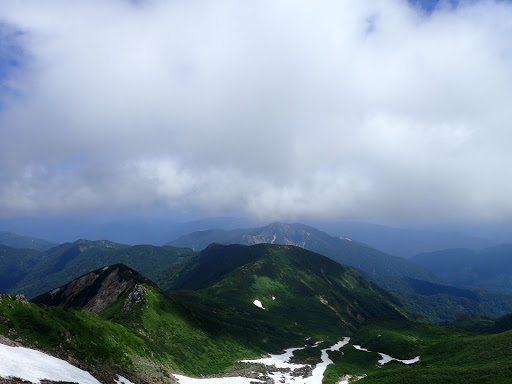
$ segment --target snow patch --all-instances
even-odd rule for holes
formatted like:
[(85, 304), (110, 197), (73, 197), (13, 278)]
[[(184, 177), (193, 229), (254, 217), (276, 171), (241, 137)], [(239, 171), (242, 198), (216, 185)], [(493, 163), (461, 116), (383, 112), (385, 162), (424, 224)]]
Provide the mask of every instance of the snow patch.
[(339, 351), (341, 347), (345, 346), (350, 340), (349, 336), (340, 341), (335, 344), (329, 348), (321, 350), (321, 354), (322, 362), (316, 365), (312, 372), (312, 376), (308, 377), (302, 381), (306, 384), (318, 384), (322, 383), (324, 375), (328, 365), (333, 364), (333, 362), (328, 356), (328, 351)]
[(11, 347), (0, 343), (0, 377), (7, 379), (12, 379), (16, 378), (38, 384), (43, 380), (75, 382), (81, 384), (102, 384), (89, 373), (76, 367), (65, 361), (32, 349), (21, 347)]
[(397, 359), (383, 353), (379, 353), (382, 358), (378, 362), (379, 365), (383, 365), (389, 362), (394, 360), (402, 363), (408, 365), (418, 362), (420, 360), (420, 356), (416, 356), (415, 358), (406, 360)]
[(257, 380), (252, 378), (238, 377), (231, 377), (209, 378), (205, 378), (201, 379), (197, 378), (192, 378), (181, 375), (176, 374), (172, 375), (179, 381), (179, 384), (250, 384), (255, 382), (259, 382), (263, 383), (263, 381)]
[(300, 364), (294, 364), (288, 362), (293, 355), (293, 352), (297, 350), (304, 349), (302, 348), (288, 348), (283, 354), (277, 355), (271, 355), (267, 358), (263, 358), (255, 360), (242, 360), (242, 362), (251, 363), (257, 363), (262, 364), (268, 366), (274, 366), (280, 369), (292, 369), (292, 370), (304, 367), (306, 365)]
[(124, 377), (118, 374), (117, 379), (114, 380), (116, 384), (135, 384), (133, 383)]
[[(383, 353), (377, 352), (381, 357), (381, 359), (376, 363), (381, 366), (394, 360), (402, 363), (407, 365), (415, 363), (419, 361), (420, 360), (420, 356), (416, 356), (415, 358), (406, 360), (403, 360), (391, 357), (392, 356)], [(368, 352), (373, 352), (369, 350), (360, 346), (361, 345), (353, 345), (353, 347), (357, 350)]]
[(261, 301), (257, 299), (256, 298), (253, 302), (254, 305), (262, 309), (265, 309), (264, 306), (263, 306)]
[(299, 350), (304, 348), (293, 348), (287, 349), (282, 355), (270, 355), (270, 357), (256, 360), (244, 360), (241, 362), (258, 363), (268, 366), (275, 366), (278, 371), (272, 372), (268, 372), (267, 375), (276, 383), (281, 383), (286, 384), (290, 383), (301, 384), (321, 384), (324, 376), (325, 371), (328, 365), (333, 364), (332, 360), (328, 356), (328, 351), (337, 351), (349, 342), (350, 338), (346, 337), (329, 348), (321, 350), (321, 357), (322, 361), (316, 365), (312, 371), (311, 376), (305, 378), (295, 372), (296, 370), (307, 366), (303, 364), (294, 364), (289, 362), (295, 350)]
[(368, 352), (372, 352), (368, 350), (369, 349), (364, 348), (359, 345), (353, 345), (353, 347), (357, 350)]
[[(333, 363), (328, 356), (328, 351), (337, 351), (351, 340), (348, 336), (334, 345), (321, 351), (321, 355), (322, 361), (313, 368), (311, 376), (304, 378), (297, 370), (306, 366), (303, 364), (295, 364), (288, 362), (293, 355), (293, 352), (304, 348), (292, 348), (285, 350), (284, 354), (274, 355), (268, 355), (270, 357), (253, 360), (242, 360), (242, 362), (249, 363), (257, 363), (272, 367), (265, 375), (258, 378), (234, 377), (207, 378), (199, 379), (175, 374), (174, 377), (179, 380), (179, 384), (239, 384), (262, 383), (268, 383), (270, 378), (274, 383), (287, 384), (321, 384), (326, 369), (328, 365)], [(119, 384), (130, 384), (128, 383), (116, 383)]]
[(362, 379), (366, 377), (365, 373), (364, 375), (356, 376), (358, 375), (346, 375), (340, 378), (337, 384), (349, 384)]

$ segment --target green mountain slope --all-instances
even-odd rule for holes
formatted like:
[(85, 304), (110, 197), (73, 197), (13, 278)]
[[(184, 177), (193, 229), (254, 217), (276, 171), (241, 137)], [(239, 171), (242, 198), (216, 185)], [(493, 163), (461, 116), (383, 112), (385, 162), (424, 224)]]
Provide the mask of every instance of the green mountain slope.
[[(261, 228), (246, 230), (239, 229), (230, 231), (217, 230), (194, 232), (170, 243), (179, 246), (188, 246), (199, 250), (214, 241), (226, 244), (236, 243), (243, 244), (266, 243), (293, 244), (325, 255), (336, 261), (359, 269), (366, 278), (398, 296), (409, 309), (432, 321), (446, 321), (455, 320), (460, 314), (495, 316), (499, 316), (512, 311), (512, 297), (504, 294), (479, 290), (469, 291), (450, 286), (436, 275), (446, 278), (453, 285), (459, 285), (461, 281), (456, 280), (450, 281), (450, 275), (456, 270), (463, 274), (464, 268), (461, 264), (472, 251), (463, 250), (450, 257), (441, 252), (437, 258), (433, 258), (431, 263), (420, 263), (420, 270), (415, 267), (413, 262), (385, 254), (377, 250), (348, 239), (333, 237), (313, 228), (298, 224), (281, 224), (277, 223)], [(471, 267), (471, 276), (477, 275)], [(478, 264), (482, 271), (487, 270)], [(439, 263), (435, 269), (431, 266)]]
[(375, 361), (381, 357), (373, 356), (366, 352), (357, 351), (351, 346), (344, 347), (345, 356), (337, 361), (337, 365), (328, 368), (335, 372), (335, 376), (346, 372), (369, 375), (357, 383), (365, 384), (430, 383), (434, 384), (457, 383), (471, 383), (475, 384), (486, 383), (509, 383), (512, 378), (512, 356), (510, 352), (512, 345), (512, 331), (496, 334), (478, 334), (447, 326), (422, 325), (400, 321), (375, 323), (364, 328), (351, 340), (352, 344), (358, 344), (372, 351), (379, 351), (398, 358), (407, 358), (411, 356), (420, 356), (420, 361), (412, 365), (405, 365), (398, 363), (389, 363), (381, 368), (375, 368)]
[(331, 236), (314, 228), (299, 224), (289, 224), (275, 223), (268, 226), (254, 229), (226, 231), (218, 230), (202, 231), (183, 236), (168, 244), (179, 247), (187, 247), (197, 250), (204, 249), (209, 243), (237, 244), (250, 245), (264, 243), (294, 245), (322, 254), (338, 262), (355, 268), (364, 272), (369, 276), (376, 275), (386, 275), (403, 276), (428, 281), (437, 282), (438, 280), (433, 273), (405, 259), (387, 254), (349, 239)]
[(168, 279), (160, 278), (162, 288), (170, 291), (178, 289), (200, 290), (194, 296), (187, 293), (174, 293), (178, 297), (187, 297), (188, 303), (203, 303), (208, 300), (214, 305), (235, 309), (249, 305), (254, 310), (253, 300), (259, 300), (266, 310), (256, 310), (256, 314), (268, 313), (279, 317), (288, 329), (297, 328), (297, 334), (306, 335), (314, 329), (320, 332), (323, 327), (330, 327), (334, 324), (351, 332), (370, 319), (403, 317), (401, 305), (386, 292), (363, 278), (358, 272), (333, 261), (326, 257), (298, 247), (266, 244), (250, 246), (213, 244), (199, 254), (180, 265), (168, 270)]
[(119, 263), (125, 264), (152, 278), (158, 270), (168, 267), (174, 263), (195, 253), (186, 249), (180, 249), (168, 246), (164, 247), (157, 247), (149, 245), (130, 246), (108, 241), (97, 241), (79, 240), (73, 243), (66, 243), (42, 253), (38, 262), (25, 271), (24, 277), (14, 285), (8, 287), (9, 292), (24, 293), (29, 299), (57, 287), (90, 271), (101, 267)]
[[(238, 358), (258, 355), (263, 351), (246, 340), (232, 337), (218, 322), (191, 311), (186, 302), (182, 302), (163, 292), (152, 282), (123, 264), (118, 264), (88, 273), (63, 286), (32, 299), (33, 304), (66, 308), (79, 307), (98, 314), (103, 320), (121, 325), (138, 338), (146, 350), (150, 351), (155, 358), (153, 362), (144, 361), (144, 365), (150, 365), (155, 369), (156, 362), (163, 363), (167, 367), (164, 371), (171, 370), (197, 375), (217, 372), (232, 364)], [(158, 376), (161, 369), (145, 371)], [(133, 356), (132, 365), (142, 356)], [(140, 366), (133, 372), (139, 372)]]

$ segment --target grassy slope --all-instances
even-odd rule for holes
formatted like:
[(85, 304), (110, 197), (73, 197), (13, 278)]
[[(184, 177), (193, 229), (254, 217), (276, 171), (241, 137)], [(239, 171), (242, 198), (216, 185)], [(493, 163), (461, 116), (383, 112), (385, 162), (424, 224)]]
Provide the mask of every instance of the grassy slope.
[(194, 314), (171, 297), (152, 286), (145, 285), (147, 292), (145, 299), (123, 310), (127, 294), (99, 315), (80, 309), (65, 309), (32, 304), (23, 304), (3, 295), (0, 307), (0, 334), (29, 346), (49, 352), (66, 360), (70, 358), (79, 361), (81, 366), (103, 380), (111, 381), (112, 375), (116, 373), (132, 379), (152, 381), (169, 376), (170, 370), (193, 375), (217, 373), (222, 371), (242, 357), (255, 357), (264, 352), (253, 346), (243, 344), (224, 329), (217, 329), (215, 323), (208, 319), (195, 318)]
[[(302, 318), (309, 327), (315, 327), (319, 316), (315, 312), (325, 312), (336, 316), (335, 309), (348, 329), (354, 329), (369, 319), (399, 317), (400, 304), (396, 302), (386, 292), (365, 280), (360, 274), (325, 257), (298, 247), (260, 244), (251, 247), (236, 245), (227, 246), (213, 245), (176, 271), (171, 287), (198, 289), (209, 286), (201, 294), (205, 297), (238, 305), (247, 305), (258, 299), (274, 314), (278, 314), (288, 318), (293, 314)], [(195, 276), (202, 276), (199, 285)], [(277, 300), (271, 300), (274, 295)]]
[[(285, 347), (304, 344), (304, 338), (322, 339), (334, 342), (347, 335), (354, 333), (361, 324), (376, 318), (402, 318), (399, 307), (384, 291), (363, 279), (360, 274), (325, 257), (297, 247), (262, 244), (250, 247), (237, 245), (228, 246), (214, 245), (190, 261), (190, 265), (184, 265), (175, 284), (197, 287), (212, 286), (196, 291), (181, 291), (171, 292), (172, 296), (190, 308), (198, 319), (209, 319), (202, 326), (226, 330), (243, 345), (250, 345), (267, 351), (278, 352)], [(267, 310), (260, 309), (252, 303), (257, 298)], [(188, 277), (202, 275), (200, 283)], [(246, 260), (238, 268), (233, 260)], [(198, 274), (197, 269), (209, 271), (206, 275)], [(219, 262), (227, 255), (232, 255), (223, 262)]]
[(175, 370), (194, 375), (209, 374), (222, 372), (236, 360), (243, 357), (259, 355), (263, 351), (235, 338), (224, 328), (220, 327), (216, 321), (207, 317), (199, 316), (174, 298), (153, 287), (146, 286), (147, 290), (146, 299), (127, 310), (123, 310), (124, 298), (120, 298), (115, 304), (101, 313), (101, 317), (123, 325), (138, 335), (155, 354), (161, 356), (168, 356), (167, 360), (171, 362), (171, 367)]
[(104, 378), (112, 369), (122, 372), (133, 370), (134, 364), (131, 355), (136, 355), (145, 358), (149, 358), (149, 352), (145, 350), (143, 341), (124, 327), (104, 320), (96, 315), (83, 310), (66, 310), (59, 308), (23, 304), (3, 295), (0, 307), (0, 334), (21, 341), (24, 345), (34, 347), (49, 352), (66, 360), (70, 357), (77, 360), (92, 373), (100, 378)]

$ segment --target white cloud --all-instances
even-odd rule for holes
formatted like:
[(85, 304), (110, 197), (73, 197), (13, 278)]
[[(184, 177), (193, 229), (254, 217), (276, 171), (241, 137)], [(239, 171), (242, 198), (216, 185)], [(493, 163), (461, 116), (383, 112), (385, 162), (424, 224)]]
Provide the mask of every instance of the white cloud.
[(22, 74), (8, 79), (13, 87), (24, 91), (16, 96), (3, 93), (0, 114), (0, 210), (10, 215), (37, 211), (64, 212), (144, 207), (163, 202), (176, 210), (194, 208), (214, 213), (241, 212), (265, 219), (291, 219), (305, 216), (420, 220), (443, 219), (510, 219), (512, 183), (506, 175), (512, 160), (510, 151), (512, 110), (512, 6), (505, 2), (489, 1), (464, 2), (458, 8), (442, 7), (428, 15), (404, 1), (302, 1), (218, 2), (158, 1), (133, 3), (122, 1), (32, 1), (1, 3), (0, 21), (12, 30), (24, 31), (15, 41), (28, 53)]

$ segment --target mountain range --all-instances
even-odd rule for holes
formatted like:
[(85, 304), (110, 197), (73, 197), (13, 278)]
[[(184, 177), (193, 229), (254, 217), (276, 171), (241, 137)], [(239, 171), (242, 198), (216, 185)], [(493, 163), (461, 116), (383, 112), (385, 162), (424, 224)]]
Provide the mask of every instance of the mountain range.
[[(259, 227), (269, 224), (265, 222), (255, 222), (245, 218), (231, 217), (215, 217), (192, 220), (184, 217), (167, 218), (163, 215), (150, 217), (132, 214), (114, 216), (103, 215), (76, 217), (46, 217), (0, 218), (0, 227), (6, 231), (31, 235), (38, 238), (48, 239), (55, 243), (71, 242), (80, 238), (95, 240), (104, 239), (131, 245), (142, 244), (162, 245), (171, 240), (195, 231), (214, 229), (232, 230), (239, 228)], [(482, 225), (472, 227), (468, 225), (451, 226), (432, 226), (428, 228), (404, 228), (388, 225), (351, 221), (310, 220), (303, 223), (334, 236), (348, 237), (392, 255), (408, 258), (417, 254), (451, 248), (467, 248), (477, 250), (508, 241), (512, 234), (512, 229), (504, 225), (500, 226)]]
[(366, 276), (381, 275), (404, 276), (429, 281), (437, 281), (436, 276), (429, 271), (403, 258), (390, 255), (348, 238), (331, 236), (326, 233), (302, 224), (294, 224), (274, 223), (264, 227), (248, 229), (238, 229), (229, 231), (221, 230), (208, 230), (190, 233), (167, 244), (177, 247), (186, 247), (196, 250), (200, 250), (212, 243), (252, 245), (262, 243), (293, 245), (322, 254), (338, 262), (355, 268), (363, 272)]
[(291, 224), (275, 223), (261, 228), (226, 230), (210, 230), (195, 232), (181, 237), (169, 243), (175, 246), (202, 249), (212, 242), (227, 244), (243, 244), (248, 245), (260, 243), (291, 244), (320, 253), (338, 262), (358, 269), (364, 276), (400, 298), (411, 310), (432, 321), (453, 321), (462, 314), (500, 316), (512, 311), (512, 296), (483, 289), (477, 286), (467, 289), (457, 288), (458, 283), (443, 279), (444, 275), (438, 276), (435, 270), (430, 270), (428, 264), (415, 264), (415, 258), (409, 260), (399, 257), (390, 255), (348, 238), (331, 236), (326, 233), (302, 224)]
[(292, 244), (310, 249), (343, 264), (355, 267), (366, 277), (399, 298), (410, 310), (427, 319), (438, 322), (455, 320), (461, 315), (500, 316), (512, 311), (512, 295), (493, 292), (476, 287), (462, 289), (438, 276), (432, 271), (399, 257), (389, 255), (350, 239), (334, 237), (313, 228), (300, 224), (276, 224), (254, 229), (239, 229), (230, 231), (214, 230), (194, 232), (171, 243), (181, 247), (143, 245), (131, 246), (104, 240), (100, 241), (79, 240), (72, 243), (65, 243), (43, 252), (32, 250), (0, 247), (0, 277), (0, 289), (13, 293), (23, 293), (30, 299), (95, 269), (121, 262), (149, 277), (166, 290), (170, 288), (173, 277), (180, 268), (179, 263), (195, 256), (199, 253), (182, 247), (201, 248), (210, 242), (251, 244), (266, 243)]
[[(188, 271), (188, 276), (212, 264), (217, 266), (215, 277), (202, 280), (201, 289), (166, 293), (155, 284), (128, 267), (118, 264), (93, 271), (35, 298), (31, 304), (4, 295), (1, 315), (4, 322), (0, 327), (0, 333), (16, 338), (26, 346), (36, 345), (68, 360), (78, 361), (97, 377), (108, 382), (116, 371), (135, 381), (160, 380), (171, 371), (197, 375), (219, 372), (234, 364), (237, 358), (257, 356), (265, 351), (273, 352), (306, 340), (334, 340), (341, 335), (352, 334), (363, 325), (374, 319), (405, 319), (407, 311), (386, 292), (365, 280), (360, 274), (325, 257), (299, 248), (274, 245), (260, 245), (252, 247), (215, 245), (184, 262), (181, 271)], [(76, 311), (75, 307), (83, 308), (87, 311)]]
[[(512, 359), (509, 352), (512, 342), (509, 317), (497, 320), (495, 328), (491, 323), (484, 333), (454, 325), (444, 326), (414, 323), (409, 310), (387, 292), (365, 279), (361, 274), (324, 256), (292, 245), (260, 244), (250, 246), (212, 244), (202, 251), (174, 260), (173, 269), (154, 262), (148, 270), (161, 281), (159, 285), (123, 264), (100, 267), (35, 298), (29, 304), (22, 295), (0, 297), (0, 340), (4, 343), (38, 349), (70, 362), (89, 372), (102, 383), (119, 383), (119, 375), (133, 383), (173, 383), (176, 373), (196, 376), (213, 375), (249, 377), (256, 382), (268, 382), (270, 370), (264, 366), (239, 362), (294, 346), (303, 346), (290, 352), (293, 362), (304, 364), (292, 382), (310, 382), (312, 369), (321, 362), (325, 352), (331, 361), (323, 376), (323, 383), (335, 384), (343, 377), (365, 377), (360, 383), (473, 383), (482, 382), (505, 383), (512, 377)], [(419, 355), (411, 366), (400, 362), (378, 363), (383, 355), (407, 360)], [(340, 351), (321, 349), (333, 344), (345, 336), (352, 336)], [(113, 243), (101, 243), (114, 254), (131, 248)], [(65, 248), (82, 247), (84, 254), (91, 250), (82, 241)]]

